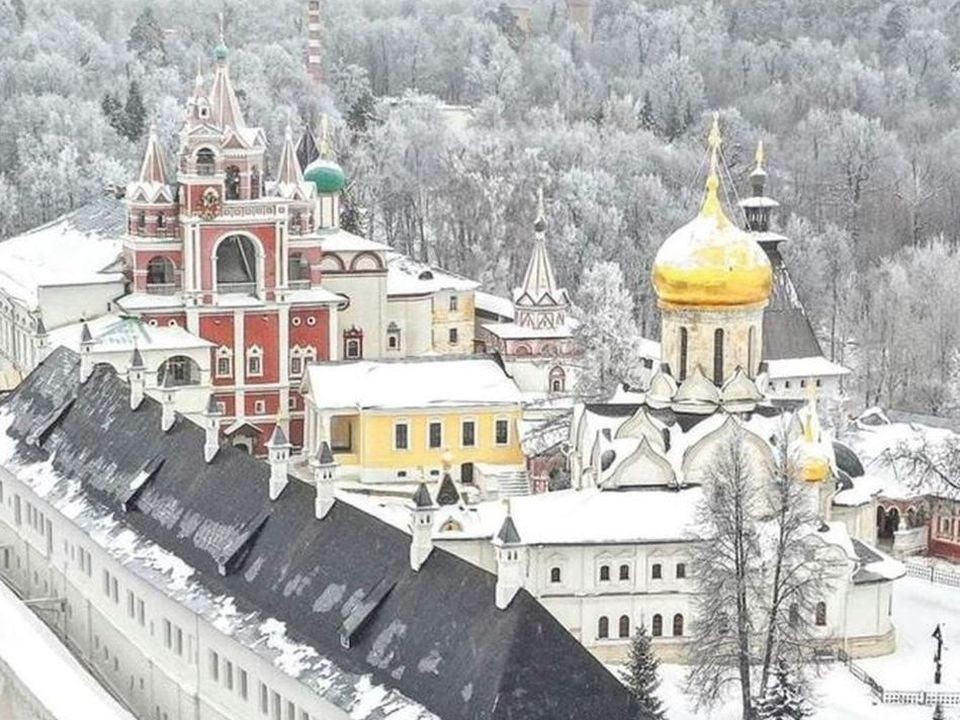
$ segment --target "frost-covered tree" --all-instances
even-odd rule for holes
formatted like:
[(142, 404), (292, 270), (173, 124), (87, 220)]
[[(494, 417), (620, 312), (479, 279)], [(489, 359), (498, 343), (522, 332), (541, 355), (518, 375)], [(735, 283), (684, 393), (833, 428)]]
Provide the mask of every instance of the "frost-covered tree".
[(657, 694), (660, 685), (659, 670), (659, 661), (653, 650), (651, 640), (645, 627), (641, 624), (632, 638), (628, 658), (624, 668), (624, 681), (638, 705), (638, 720), (664, 720), (667, 715)]
[(811, 715), (813, 711), (805, 696), (802, 685), (792, 679), (786, 662), (782, 658), (778, 663), (773, 680), (762, 697), (758, 699), (756, 706), (756, 720), (800, 720)]
[(155, 16), (152, 7), (148, 5), (140, 12), (131, 28), (127, 42), (127, 48), (138, 56), (142, 61), (153, 62), (163, 62), (166, 58), (166, 51), (164, 43), (163, 30)]
[(576, 391), (583, 398), (608, 398), (620, 383), (629, 382), (635, 377), (638, 362), (637, 345), (638, 335), (633, 317), (633, 299), (625, 285), (623, 274), (616, 262), (598, 262), (587, 269), (583, 276), (576, 298), (578, 324), (576, 338), (583, 351), (583, 368)]
[(123, 134), (130, 140), (135, 142), (139, 140), (143, 134), (145, 129), (146, 111), (139, 85), (136, 81), (132, 81), (129, 86), (124, 111)]

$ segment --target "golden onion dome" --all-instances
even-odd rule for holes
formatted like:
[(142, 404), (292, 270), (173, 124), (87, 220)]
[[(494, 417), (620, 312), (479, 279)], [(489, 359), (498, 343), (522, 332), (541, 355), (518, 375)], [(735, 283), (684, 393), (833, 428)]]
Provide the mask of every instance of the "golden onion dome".
[(664, 304), (686, 306), (745, 306), (767, 302), (771, 293), (773, 277), (771, 264), (764, 250), (752, 236), (735, 225), (725, 214), (718, 194), (719, 182), (717, 167), (720, 138), (717, 115), (710, 134), (711, 162), (704, 199), (697, 217), (670, 235), (660, 248), (653, 263), (652, 280), (659, 299)]
[(796, 464), (801, 479), (809, 483), (821, 483), (832, 475), (831, 460), (821, 441), (819, 425), (815, 403), (812, 398), (807, 408), (807, 413), (803, 423), (803, 434), (798, 440), (796, 455)]

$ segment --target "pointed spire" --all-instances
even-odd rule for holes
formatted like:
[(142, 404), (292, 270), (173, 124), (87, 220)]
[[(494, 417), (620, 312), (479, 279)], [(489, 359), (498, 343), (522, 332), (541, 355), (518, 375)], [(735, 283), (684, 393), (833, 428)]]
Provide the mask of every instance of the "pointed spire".
[(135, 370), (145, 370), (145, 363), (137, 345), (134, 345), (131, 357), (130, 365), (130, 369)]
[(711, 129), (708, 135), (708, 145), (710, 153), (710, 166), (705, 185), (706, 192), (699, 214), (701, 218), (713, 218), (717, 224), (722, 227), (731, 224), (723, 210), (719, 195), (719, 159), (722, 140), (719, 124), (719, 112), (714, 112)]
[(88, 325), (84, 319), (81, 326), (81, 334), (80, 341), (81, 345), (87, 344), (91, 344), (93, 341), (92, 335)]
[(212, 120), (218, 127), (223, 128), (244, 129), (246, 125), (234, 90), (230, 79), (228, 65), (226, 61), (228, 53), (223, 37), (223, 18), (221, 13), (221, 38), (220, 43), (215, 50), (215, 55), (217, 62), (214, 78), (210, 93), (210, 103), (212, 111)]
[(758, 142), (755, 154), (755, 167), (750, 176), (761, 175), (767, 175), (764, 167), (765, 157), (763, 142), (762, 137)]
[(427, 508), (433, 506), (433, 502), (428, 489), (424, 482), (420, 482), (418, 487), (412, 498), (416, 508)]
[(325, 112), (320, 117), (320, 131), (321, 131), (318, 149), (319, 156), (324, 159), (330, 159), (332, 153), (329, 132), (329, 120)]
[(282, 197), (291, 197), (296, 194), (298, 190), (302, 191), (304, 180), (302, 170), (297, 158), (292, 136), (292, 129), (289, 122), (285, 129), (285, 137), (277, 170), (275, 192)]
[(534, 246), (517, 299), (526, 297), (529, 303), (536, 305), (555, 305), (562, 306), (566, 304), (564, 291), (559, 287), (552, 264), (547, 251), (544, 233), (546, 225), (542, 186), (538, 191), (537, 217), (534, 223), (535, 239)]
[(505, 500), (506, 512), (504, 519), (498, 532), (496, 538), (499, 544), (508, 545), (513, 545), (521, 543), (521, 539), (512, 517), (511, 505), (509, 499)]
[(142, 183), (167, 185), (167, 177), (165, 165), (157, 134), (156, 125), (151, 123), (149, 130), (148, 140), (138, 179)]
[(320, 157), (320, 152), (315, 135), (308, 124), (304, 127), (296, 146), (296, 154), (301, 170), (305, 169), (309, 165)]

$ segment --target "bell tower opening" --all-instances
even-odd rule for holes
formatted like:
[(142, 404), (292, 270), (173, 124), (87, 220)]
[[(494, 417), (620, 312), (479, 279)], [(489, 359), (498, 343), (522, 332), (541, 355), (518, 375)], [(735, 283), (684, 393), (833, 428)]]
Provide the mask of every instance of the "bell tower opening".
[(258, 253), (254, 242), (249, 237), (242, 235), (232, 235), (223, 239), (218, 245), (216, 251), (216, 289), (218, 293), (226, 293), (252, 295), (257, 295), (258, 269)]

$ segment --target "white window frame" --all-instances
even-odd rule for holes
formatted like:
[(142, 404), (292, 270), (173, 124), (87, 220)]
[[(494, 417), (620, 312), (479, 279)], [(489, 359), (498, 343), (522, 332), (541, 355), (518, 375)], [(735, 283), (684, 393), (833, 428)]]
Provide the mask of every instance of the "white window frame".
[[(493, 443), (495, 447), (508, 447), (511, 443), (511, 435), (510, 420), (508, 417), (500, 416), (496, 416), (493, 421)], [(497, 424), (500, 422), (505, 422), (507, 429), (507, 436), (505, 442), (499, 442), (497, 436)]]
[[(253, 345), (246, 351), (246, 377), (262, 377), (264, 373), (263, 350), (259, 345)], [(252, 372), (250, 362), (256, 358), (258, 369)]]
[[(398, 419), (393, 424), (393, 434), (392, 443), (395, 451), (405, 452), (410, 450), (411, 446), (411, 424), (409, 420), (405, 419)], [(398, 447), (397, 442), (397, 428), (403, 425), (406, 429), (406, 447)]]
[(450, 294), (448, 301), (448, 306), (449, 312), (459, 312), (459, 296), (455, 294)]
[[(478, 423), (475, 417), (467, 417), (461, 418), (460, 425), (460, 447), (470, 449), (478, 447)], [(464, 425), (470, 422), (473, 426), (473, 444), (469, 445), (464, 444)]]
[(259, 399), (254, 401), (254, 415), (266, 415), (266, 403), (264, 399)]
[[(234, 373), (233, 362), (233, 354), (231, 349), (226, 346), (220, 346), (217, 350), (214, 370), (216, 378), (227, 378), (232, 377)], [(228, 372), (224, 373), (220, 371), (220, 364), (221, 360), (226, 360), (228, 367)]]
[[(362, 342), (360, 338), (346, 338), (344, 346), (344, 358), (353, 360), (354, 359), (362, 359)], [(351, 347), (355, 348), (355, 352), (351, 352)]]
[[(426, 449), (430, 451), (441, 450), (445, 447), (444, 439), (445, 441), (444, 423), (442, 418), (434, 417), (428, 419), (427, 423), (425, 443)], [(431, 429), (434, 424), (440, 425), (440, 443), (436, 446), (431, 445)]]

